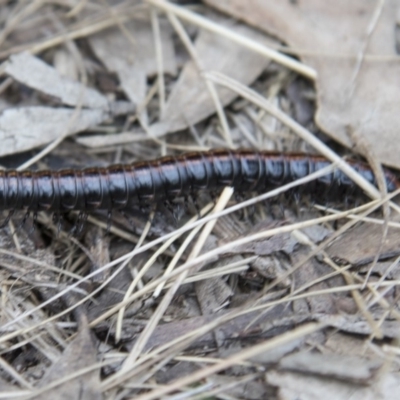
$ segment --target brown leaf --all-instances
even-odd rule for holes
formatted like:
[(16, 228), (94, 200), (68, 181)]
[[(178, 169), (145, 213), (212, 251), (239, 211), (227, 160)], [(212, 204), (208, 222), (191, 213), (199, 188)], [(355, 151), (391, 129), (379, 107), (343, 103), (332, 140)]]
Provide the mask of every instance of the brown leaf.
[[(353, 146), (352, 140), (348, 137), (348, 126), (361, 134), (366, 145), (372, 147), (380, 162), (395, 167), (400, 167), (398, 138), (400, 94), (400, 65), (394, 61), (397, 56), (395, 42), (396, 10), (399, 4), (398, 0), (389, 0), (383, 3), (365, 0), (322, 2), (318, 0), (280, 1), (251, 0), (246, 2), (239, 0), (205, 0), (206, 3), (241, 20), (279, 37), (295, 49), (298, 49), (303, 61), (317, 71), (318, 109), (316, 120), (321, 129), (344, 145)], [(375, 26), (371, 24), (381, 3), (383, 7)], [(359, 55), (368, 53), (361, 63)]]
[(269, 384), (278, 387), (278, 398), (281, 400), (291, 400), (295, 399), (302, 400), (313, 400), (317, 399), (332, 400), (347, 400), (351, 398), (353, 400), (373, 400), (377, 399), (392, 400), (397, 399), (400, 388), (400, 376), (396, 373), (387, 374), (383, 376), (380, 381), (375, 382), (370, 387), (360, 386), (354, 384), (308, 376), (297, 373), (271, 371), (266, 374), (266, 379)]
[(3, 156), (20, 152), (44, 145), (66, 134), (73, 134), (97, 125), (109, 117), (105, 110), (97, 109), (92, 110), (88, 109), (81, 110), (75, 119), (74, 109), (43, 107), (39, 106), (37, 107), (29, 107), (13, 108), (6, 110), (0, 114), (0, 156)]
[(221, 278), (213, 278), (202, 281), (195, 283), (195, 288), (198, 300), (203, 314), (209, 314), (215, 312), (215, 310), (222, 306), (233, 294), (232, 290), (228, 284)]
[(165, 384), (174, 380), (190, 374), (195, 372), (195, 371), (199, 370), (200, 366), (196, 364), (191, 362), (181, 361), (174, 365), (167, 368), (162, 369), (156, 373), (156, 380), (158, 384)]
[[(115, 72), (118, 76), (122, 88), (129, 99), (135, 104), (139, 104), (144, 101), (146, 94), (146, 82), (147, 76), (151, 76), (157, 74), (157, 65), (154, 42), (154, 36), (150, 21), (141, 21), (137, 20), (124, 24), (124, 32), (119, 28), (111, 28), (90, 37), (89, 40), (93, 50), (97, 56), (104, 64), (110, 72)], [(161, 20), (160, 28), (163, 68), (164, 73), (175, 75), (177, 69), (174, 48), (172, 38), (172, 28)]]
[(242, 384), (237, 376), (218, 375), (216, 374), (211, 376), (207, 379), (208, 383), (212, 383), (214, 385), (220, 385), (225, 388), (223, 392), (227, 398), (238, 398), (242, 399), (251, 400), (267, 399), (267, 389), (263, 382), (259, 380), (253, 379)]
[(21, 83), (56, 99), (64, 105), (84, 108), (79, 110), (74, 110), (70, 108), (56, 108), (40, 106), (34, 107), (7, 108), (0, 116), (0, 157), (42, 146), (56, 139), (82, 131), (102, 123), (113, 115), (130, 113), (134, 108), (132, 104), (123, 101), (111, 102), (97, 90), (89, 88), (79, 82), (61, 76), (57, 70), (36, 57), (28, 53), (21, 53), (10, 57), (2, 66), (6, 74)]
[[(319, 263), (314, 259), (310, 259), (292, 274), (293, 284), (293, 289), (295, 290), (312, 282), (319, 282), (306, 291), (310, 293), (316, 291), (328, 289), (328, 282), (324, 281), (320, 282), (320, 280), (331, 272), (327, 265)], [(298, 312), (309, 312), (313, 315), (315, 313), (320, 313), (333, 314), (337, 312), (333, 294), (321, 294), (317, 296), (310, 296), (309, 298), (297, 300), (293, 303), (294, 310)], [(301, 249), (297, 252), (291, 255), (291, 259), (294, 266), (302, 260), (307, 257), (308, 250)]]
[(107, 286), (105, 290), (101, 292), (95, 303), (91, 304), (89, 308), (89, 321), (97, 317), (102, 314), (104, 310), (118, 303), (123, 300), (124, 294), (128, 288), (132, 279), (132, 276), (127, 268), (123, 268), (121, 272), (114, 277)]
[[(335, 315), (321, 314), (315, 316), (317, 320), (330, 326), (338, 329), (344, 332), (353, 333), (360, 335), (372, 335), (374, 332), (369, 322), (361, 318), (357, 315)], [(375, 322), (380, 324), (379, 327), (384, 337), (393, 338), (397, 338), (400, 327), (400, 322), (396, 320), (389, 320), (387, 319), (382, 322), (379, 318), (375, 318)]]
[[(49, 368), (38, 386), (43, 388), (55, 381), (63, 378), (80, 370), (91, 366), (97, 362), (97, 351), (92, 337), (85, 321), (81, 326), (78, 335), (68, 346), (64, 351), (60, 359)], [(43, 393), (35, 398), (43, 400), (51, 400), (56, 398), (63, 400), (77, 399), (100, 400), (102, 396), (100, 389), (100, 382), (99, 369), (95, 369), (65, 382), (58, 386)]]
[(382, 362), (378, 360), (369, 360), (365, 358), (352, 356), (325, 354), (315, 353), (311, 353), (307, 351), (302, 351), (297, 353), (291, 354), (285, 357), (280, 361), (279, 366), (282, 369), (324, 376), (356, 383), (367, 384), (374, 376), (378, 368), (382, 367)]
[[(220, 277), (216, 277), (195, 283), (195, 289), (198, 301), (203, 315), (218, 314), (218, 310), (224, 305), (233, 294), (231, 287)], [(219, 347), (223, 344), (226, 339), (224, 332), (217, 328), (214, 332), (215, 339)]]
[[(361, 224), (345, 233), (329, 247), (326, 250), (330, 257), (337, 259), (343, 260), (348, 263), (360, 265), (365, 264), (372, 261), (380, 249), (382, 237), (383, 229), (381, 225), (367, 224)], [(399, 254), (399, 244), (398, 229), (394, 228), (389, 229), (381, 250), (381, 254), (382, 258), (388, 258)], [(398, 221), (398, 217), (394, 216), (390, 218), (394, 222)]]
[[(4, 396), (6, 393), (10, 393), (10, 397), (8, 398), (12, 398), (14, 396), (18, 396), (18, 395), (16, 392), (20, 391), (18, 386), (7, 381), (0, 377), (0, 393)], [(2, 398), (7, 398), (5, 397), (4, 397)]]
[[(160, 122), (151, 127), (155, 132), (160, 135), (159, 127), (163, 132), (181, 130), (200, 121), (214, 113), (216, 109), (209, 92), (193, 61), (187, 63), (180, 76), (168, 99), (163, 117)], [(223, 37), (201, 30), (195, 42), (195, 50), (203, 69), (221, 72), (247, 85), (253, 82), (269, 64), (269, 60)], [(262, 43), (272, 43), (265, 36), (243, 25), (237, 25), (231, 28), (245, 36)], [(230, 90), (222, 88), (216, 88), (222, 105), (227, 105), (237, 96)], [(226, 20), (221, 20), (220, 24), (226, 24)]]
[(365, 345), (365, 341), (369, 339), (361, 336), (342, 333), (339, 331), (332, 334), (328, 335), (324, 344), (324, 352), (327, 352), (329, 354), (334, 354), (338, 355), (342, 354), (348, 356), (358, 356), (361, 354), (365, 357), (371, 358), (376, 356), (376, 354), (372, 348)]
[(99, 108), (104, 110), (108, 108), (108, 99), (96, 90), (86, 87), (80, 83), (60, 75), (56, 69), (28, 53), (21, 53), (12, 56), (3, 65), (5, 73), (25, 85), (55, 98), (65, 105), (74, 106), (80, 104), (84, 107), (95, 109)]
[[(280, 305), (271, 308), (266, 311), (256, 311), (241, 315), (224, 323), (218, 328), (225, 338), (235, 338), (236, 341), (242, 338), (245, 340), (256, 335), (263, 336), (270, 336), (272, 331), (274, 335), (281, 331), (285, 331), (291, 327), (310, 320), (310, 315), (302, 315), (294, 313), (285, 306)], [(227, 311), (223, 310), (218, 315), (212, 314), (175, 321), (157, 326), (146, 345), (146, 349), (154, 348), (165, 344), (175, 339), (201, 327), (219, 318), (223, 318), (228, 313), (241, 310), (240, 308)], [(199, 345), (203, 346), (205, 342), (213, 340), (211, 334), (207, 334), (202, 337), (197, 339), (192, 345)], [(134, 346), (134, 342), (131, 342), (128, 347)]]
[[(299, 242), (295, 236), (289, 233), (281, 233), (273, 236), (269, 238), (251, 242), (241, 245), (229, 250), (229, 252), (234, 254), (253, 253), (256, 255), (269, 255), (281, 251), (290, 254), (294, 251)], [(312, 226), (314, 227), (309, 227), (302, 230), (313, 242), (320, 242), (330, 234), (330, 231), (324, 227), (320, 226)], [(252, 228), (250, 232), (246, 232), (245, 236), (250, 233), (256, 233), (268, 228), (273, 228), (273, 225), (267, 221), (263, 221)]]

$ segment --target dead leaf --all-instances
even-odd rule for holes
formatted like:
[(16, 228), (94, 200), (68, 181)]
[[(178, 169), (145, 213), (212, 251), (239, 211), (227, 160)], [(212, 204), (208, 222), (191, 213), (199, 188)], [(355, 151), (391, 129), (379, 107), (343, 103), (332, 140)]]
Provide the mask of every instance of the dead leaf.
[(400, 387), (400, 376), (396, 373), (387, 374), (382, 376), (381, 380), (373, 383), (370, 387), (360, 386), (354, 384), (337, 381), (330, 379), (322, 379), (318, 377), (313, 377), (298, 373), (270, 371), (266, 375), (266, 379), (269, 384), (278, 387), (278, 398), (281, 400), (314, 400), (318, 399), (331, 400), (373, 400), (377, 399), (388, 400), (397, 400)]
[[(97, 362), (97, 351), (90, 332), (86, 323), (82, 323), (78, 335), (68, 346), (64, 351), (60, 359), (49, 368), (37, 387), (43, 388), (55, 381), (63, 378), (80, 370), (91, 366)], [(71, 379), (54, 388), (47, 391), (35, 398), (43, 400), (51, 400), (56, 398), (62, 400), (79, 399), (98, 400), (102, 399), (102, 395), (100, 387), (100, 372), (98, 368), (92, 371)]]
[(200, 366), (194, 363), (190, 362), (181, 361), (174, 365), (167, 368), (162, 369), (158, 371), (155, 377), (158, 384), (165, 384), (181, 377), (186, 376), (199, 370)]
[(84, 107), (95, 109), (107, 110), (109, 106), (107, 98), (97, 91), (87, 87), (78, 82), (65, 77), (61, 76), (56, 69), (28, 53), (20, 53), (10, 57), (3, 65), (5, 73), (16, 80), (30, 87), (57, 99), (63, 104), (71, 106), (77, 106), (80, 104)]
[[(17, 392), (20, 390), (18, 386), (10, 383), (0, 377), (0, 392), (3, 396), (7, 393), (10, 393), (10, 398), (18, 396)], [(2, 398), (7, 398), (5, 397), (4, 397)]]
[[(112, 306), (118, 303), (123, 300), (124, 294), (129, 286), (132, 280), (132, 276), (128, 269), (124, 268), (122, 271), (113, 278), (102, 293), (97, 297), (96, 302), (90, 305), (89, 310), (89, 320), (94, 319), (103, 313), (104, 309)], [(139, 303), (139, 308), (142, 303)]]
[[(380, 248), (383, 230), (381, 225), (369, 224), (362, 223), (358, 225), (354, 228), (345, 232), (342, 236), (326, 249), (330, 257), (341, 260), (354, 265), (362, 265), (372, 261), (376, 255)], [(388, 232), (381, 251), (381, 258), (387, 258), (395, 256), (399, 254), (399, 244), (398, 229), (394, 228), (389, 228)], [(394, 222), (399, 221), (398, 217), (394, 216), (390, 219)]]
[[(334, 327), (344, 332), (357, 334), (360, 335), (370, 335), (374, 334), (374, 330), (371, 328), (371, 324), (357, 315), (340, 315), (316, 314), (315, 319), (332, 327)], [(400, 330), (400, 322), (396, 320), (389, 320), (387, 319), (382, 322), (379, 318), (375, 318), (375, 323), (379, 323), (379, 327), (384, 337), (393, 338), (397, 338)]]
[[(265, 256), (281, 251), (290, 254), (294, 251), (296, 246), (300, 244), (298, 239), (290, 233), (281, 233), (283, 234), (278, 234), (266, 239), (250, 242), (229, 250), (229, 252), (234, 254), (253, 253), (256, 255)], [(316, 225), (302, 230), (312, 241), (317, 243), (321, 241), (329, 235), (330, 231), (325, 227)], [(277, 226), (268, 221), (263, 221), (244, 234), (243, 236), (249, 235), (251, 233), (256, 233), (268, 228), (272, 228)]]
[[(292, 274), (293, 290), (298, 289), (305, 285), (307, 285), (311, 282), (318, 282), (306, 291), (310, 293), (321, 290), (321, 291), (329, 289), (328, 282), (324, 281), (319, 281), (331, 272), (330, 268), (326, 265), (321, 263), (314, 259), (310, 259)], [(309, 312), (313, 315), (315, 313), (335, 314), (337, 310), (335, 299), (333, 294), (321, 294), (317, 296), (310, 296), (309, 298), (296, 300), (293, 304), (293, 309), (298, 312), (302, 313)], [(291, 255), (292, 264), (296, 265), (308, 256), (308, 249), (303, 248)]]
[[(245, 376), (240, 378), (236, 376), (220, 375), (216, 374), (211, 376), (207, 379), (207, 383), (211, 383), (215, 385), (221, 386), (225, 388), (223, 392), (226, 398), (237, 399), (255, 400), (264, 399), (268, 399), (267, 394), (268, 394), (266, 386), (261, 380), (252, 379), (249, 381)], [(243, 379), (246, 382), (242, 382)]]
[(294, 249), (298, 242), (290, 233), (282, 233), (284, 234), (279, 234), (266, 239), (250, 242), (239, 246), (235, 248), (230, 249), (229, 252), (233, 254), (240, 254), (249, 253), (257, 255), (264, 256), (270, 255), (279, 251), (282, 251), (288, 254), (292, 253)]
[[(98, 34), (93, 35), (89, 38), (91, 46), (96, 54), (107, 67), (108, 71), (118, 73), (125, 68), (131, 68), (134, 66), (142, 71), (147, 76), (154, 76), (157, 72), (157, 63), (154, 45), (155, 40), (153, 31), (150, 21), (146, 20), (135, 20), (124, 24), (124, 31), (117, 27), (108, 29)], [(177, 69), (174, 46), (172, 39), (173, 30), (166, 21), (160, 20), (160, 33), (162, 52), (162, 61), (163, 73), (171, 75), (176, 75)]]
[[(229, 299), (234, 294), (231, 288), (221, 277), (217, 277), (198, 282), (195, 285), (195, 289), (198, 301), (203, 315), (218, 314), (220, 313), (220, 309)], [(219, 348), (225, 343), (226, 339), (224, 332), (220, 329), (216, 329), (213, 333), (216, 342)]]
[[(283, 2), (256, 0), (245, 2), (238, 0), (205, 0), (206, 3), (226, 13), (280, 38), (288, 43), (293, 49), (297, 49), (303, 61), (317, 71), (318, 108), (316, 121), (322, 130), (343, 144), (352, 147), (353, 144), (347, 133), (349, 127), (362, 134), (365, 144), (372, 147), (380, 162), (400, 169), (398, 137), (400, 96), (400, 65), (395, 61), (397, 57), (395, 39), (397, 11), (399, 4), (399, 0), (390, 0), (383, 2), (358, 0), (350, 1), (322, 2), (318, 0), (287, 1)], [(373, 20), (381, 4), (382, 9), (376, 24), (372, 24)], [(360, 63), (360, 54), (365, 55)]]
[[(221, 325), (218, 329), (221, 334), (226, 338), (234, 338), (236, 341), (241, 339), (245, 340), (255, 336), (260, 337), (270, 337), (272, 332), (276, 335), (304, 322), (310, 321), (310, 314), (302, 315), (294, 313), (288, 308), (282, 305), (278, 305), (265, 311), (258, 312), (256, 311), (241, 315)], [(157, 326), (146, 345), (146, 350), (160, 346), (201, 327), (219, 318), (223, 318), (228, 313), (241, 310), (241, 307), (227, 311), (223, 310), (218, 315), (212, 314), (175, 321)], [(210, 332), (191, 344), (190, 347), (199, 345), (204, 346), (204, 343), (213, 342), (214, 338)], [(134, 344), (134, 341), (128, 344), (130, 349)]]
[(75, 119), (73, 117), (75, 112), (73, 109), (38, 106), (39, 107), (24, 107), (7, 109), (0, 114), (0, 156), (3, 156), (20, 152), (44, 145), (66, 134), (66, 128), (69, 124), (68, 134), (73, 134), (87, 129), (96, 126), (109, 117), (105, 110), (99, 109), (94, 110), (84, 109), (79, 112), (79, 117)]
[[(169, 97), (161, 121), (151, 127), (153, 135), (168, 132), (172, 132), (184, 129), (202, 120), (216, 112), (214, 103), (207, 88), (194, 63), (190, 61), (185, 66)], [(203, 69), (221, 72), (247, 85), (253, 82), (269, 64), (269, 60), (223, 37), (204, 31), (200, 31), (194, 46)], [(237, 25), (230, 27), (245, 36), (264, 44), (272, 42), (265, 36), (243, 25)], [(220, 101), (224, 105), (229, 104), (237, 95), (230, 90), (216, 87)], [(225, 20), (220, 20), (220, 24), (226, 24)]]
[(233, 292), (229, 285), (221, 278), (213, 278), (198, 282), (195, 285), (196, 294), (203, 314), (209, 314), (213, 313), (223, 305), (233, 294)]
[(68, 108), (56, 108), (43, 106), (12, 108), (4, 110), (0, 117), (0, 157), (42, 146), (56, 139), (82, 131), (100, 124), (112, 116), (131, 112), (134, 108), (133, 104), (121, 101), (111, 102), (99, 92), (84, 85), (60, 75), (56, 69), (30, 54), (26, 53), (21, 53), (13, 56), (2, 64), (5, 73), (19, 82), (25, 85), (55, 98), (63, 104), (75, 107), (82, 106), (84, 109), (76, 110)]
[[(384, 276), (391, 280), (400, 280), (400, 266), (397, 261), (389, 260), (391, 261), (378, 262), (374, 265), (373, 270), (373, 274), (379, 275), (380, 277)], [(360, 273), (367, 274), (373, 264), (365, 264), (359, 269)]]
[(313, 353), (306, 351), (302, 351), (286, 356), (280, 361), (279, 366), (281, 369), (328, 377), (343, 380), (350, 382), (364, 384), (368, 384), (375, 374), (378, 369), (382, 366), (382, 362), (378, 360), (370, 360), (362, 357), (328, 354)]
[(348, 356), (358, 356), (361, 354), (365, 357), (371, 358), (376, 356), (376, 354), (372, 348), (365, 345), (365, 338), (355, 335), (351, 335), (343, 333), (339, 331), (332, 334), (328, 335), (325, 343), (324, 344), (324, 352), (327, 352), (327, 354), (335, 354), (337, 355), (342, 354)]
[[(104, 64), (110, 72), (115, 72), (118, 76), (122, 88), (127, 96), (134, 104), (139, 105), (145, 100), (147, 87), (147, 77), (157, 74), (157, 62), (155, 53), (154, 36), (150, 21), (140, 20), (135, 20), (128, 23), (124, 24), (124, 32), (119, 28), (111, 28), (89, 38), (89, 41), (93, 50), (97, 56)], [(177, 69), (176, 61), (172, 37), (172, 28), (164, 21), (160, 21), (160, 31), (162, 54), (162, 65), (164, 74), (176, 75)]]
[(279, 362), (285, 355), (294, 351), (300, 347), (304, 342), (304, 338), (298, 338), (288, 342), (266, 352), (261, 353), (256, 356), (250, 358), (251, 362), (266, 364), (271, 364)]
[[(90, 253), (92, 260), (91, 272), (93, 272), (101, 266), (106, 264), (110, 262), (110, 256), (109, 251), (110, 239), (104, 236), (102, 229), (97, 226), (91, 226), (86, 229), (85, 235), (85, 243)], [(110, 275), (112, 270), (108, 270), (94, 276), (92, 281), (103, 283)]]

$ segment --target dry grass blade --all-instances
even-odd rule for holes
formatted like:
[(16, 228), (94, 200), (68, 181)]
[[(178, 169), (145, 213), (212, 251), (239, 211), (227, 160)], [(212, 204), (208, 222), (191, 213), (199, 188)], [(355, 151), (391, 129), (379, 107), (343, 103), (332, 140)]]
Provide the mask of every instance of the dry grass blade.
[(172, 4), (163, 0), (146, 0), (146, 2), (166, 12), (169, 12), (189, 22), (196, 24), (202, 28), (207, 29), (219, 35), (226, 37), (275, 61), (311, 79), (316, 79), (316, 72), (312, 69), (284, 55), (257, 43), (253, 41), (248, 40), (242, 36), (228, 29), (226, 29), (201, 16), (191, 12), (184, 8)]

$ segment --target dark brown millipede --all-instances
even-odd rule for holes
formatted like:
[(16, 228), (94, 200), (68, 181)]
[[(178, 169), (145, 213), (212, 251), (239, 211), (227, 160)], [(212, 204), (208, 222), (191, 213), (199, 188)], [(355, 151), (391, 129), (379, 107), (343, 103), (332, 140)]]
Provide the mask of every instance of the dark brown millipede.
[[(62, 213), (74, 210), (86, 213), (97, 210), (124, 210), (138, 204), (145, 204), (162, 199), (170, 199), (186, 195), (199, 190), (210, 190), (231, 186), (240, 192), (263, 191), (288, 183), (322, 169), (330, 164), (328, 160), (319, 156), (302, 154), (244, 150), (214, 150), (206, 152), (193, 152), (174, 157), (169, 156), (151, 161), (112, 165), (106, 168), (65, 169), (57, 171), (47, 170), (37, 172), (8, 170), (0, 171), (0, 210), (24, 210), (28, 212), (47, 211)], [(312, 193), (332, 192), (340, 196), (351, 194), (360, 190), (342, 171), (338, 169), (308, 184), (303, 190)], [(375, 185), (375, 177), (368, 165), (354, 161), (349, 164), (368, 181)], [(388, 191), (393, 191), (400, 186), (399, 182), (391, 172), (384, 171)]]

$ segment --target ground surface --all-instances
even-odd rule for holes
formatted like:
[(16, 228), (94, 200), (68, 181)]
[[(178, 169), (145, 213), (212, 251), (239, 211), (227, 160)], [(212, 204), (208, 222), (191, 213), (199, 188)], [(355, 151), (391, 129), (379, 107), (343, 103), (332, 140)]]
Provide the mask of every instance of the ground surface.
[[(136, 208), (126, 213), (94, 214), (82, 225), (76, 212), (54, 218), (46, 212), (24, 220), (24, 213), (16, 213), (0, 234), (0, 398), (80, 399), (316, 399), (396, 399), (400, 389), (398, 336), (400, 332), (398, 206), (371, 202), (385, 192), (379, 163), (400, 168), (397, 143), (399, 62), (396, 38), (398, 1), (338, 1), (333, 10), (322, 1), (247, 1), (235, 0), (169, 3), (162, 0), (134, 1), (40, 1), (1, 2), (0, 157), (4, 168), (37, 169), (81, 168), (154, 159), (162, 156), (222, 147), (304, 152), (324, 155), (348, 172), (345, 159), (365, 157), (377, 175), (380, 191), (369, 186), (355, 174), (351, 176), (369, 196), (322, 199), (294, 188), (289, 195), (233, 193), (230, 188)], [(200, 216), (209, 218), (196, 224)]]

